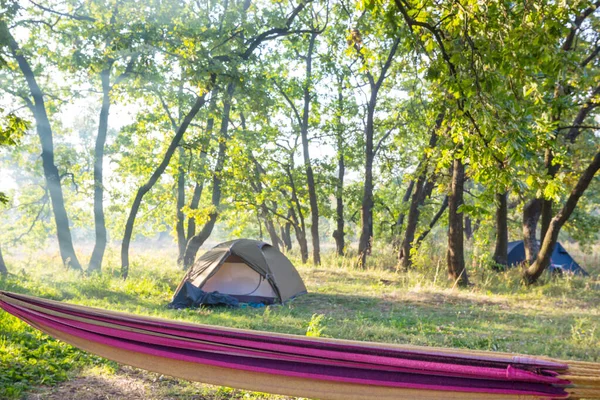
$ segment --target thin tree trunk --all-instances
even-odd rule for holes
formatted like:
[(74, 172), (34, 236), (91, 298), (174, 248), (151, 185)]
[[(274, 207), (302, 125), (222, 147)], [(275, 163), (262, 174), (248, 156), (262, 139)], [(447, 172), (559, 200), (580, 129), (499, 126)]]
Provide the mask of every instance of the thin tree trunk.
[(1, 245), (0, 247), (0, 276), (4, 276), (8, 275), (8, 272), (6, 264), (3, 258)]
[(493, 257), (495, 263), (495, 267), (507, 265), (508, 241), (508, 224), (507, 220), (508, 216), (508, 192), (496, 193), (496, 200), (497, 204), (496, 213), (496, 234), (495, 251)]
[[(399, 260), (404, 270), (408, 270), (411, 265), (411, 251), (417, 228), (420, 215), (420, 207), (431, 193), (433, 189), (433, 180), (427, 182), (428, 162), (428, 153), (426, 153), (421, 160), (419, 167), (419, 173), (413, 193), (409, 210), (407, 224), (404, 239), (401, 246), (399, 254)], [(443, 121), (444, 113), (440, 113), (437, 118), (435, 127), (432, 129), (430, 139), (428, 145), (428, 149), (432, 149), (436, 146), (438, 138), (437, 132)]]
[[(204, 182), (196, 182), (193, 193), (191, 202), (190, 203), (190, 210), (197, 210), (202, 195)], [(191, 217), (193, 218), (188, 218), (187, 234), (186, 237), (188, 241), (192, 237), (196, 234), (196, 229), (195, 218)]]
[(317, 195), (313, 171), (309, 153), (308, 130), (311, 96), (310, 90), (312, 86), (312, 70), (313, 52), (316, 38), (319, 33), (313, 33), (310, 37), (309, 47), (306, 57), (306, 76), (303, 90), (304, 104), (302, 118), (301, 133), (304, 163), (307, 181), (311, 214), (311, 233), (313, 249), (313, 265), (320, 265), (319, 215)]
[(336, 229), (333, 233), (333, 236), (336, 242), (336, 250), (338, 255), (343, 256), (345, 249), (345, 235), (344, 228), (345, 230), (344, 207), (343, 195), (345, 171), (344, 150), (344, 146), (343, 139), (340, 132), (338, 135), (338, 178), (336, 184), (336, 191), (335, 195), (336, 199)]
[(107, 242), (107, 234), (103, 204), (103, 166), (104, 150), (107, 136), (110, 107), (110, 92), (111, 88), (110, 83), (110, 75), (112, 64), (111, 62), (107, 68), (100, 73), (103, 93), (102, 104), (99, 118), (98, 131), (95, 145), (94, 156), (94, 201), (93, 208), (94, 212), (95, 234), (95, 242), (91, 257), (88, 266), (88, 272), (101, 271), (102, 264)]
[(272, 246), (276, 248), (280, 252), (280, 246), (282, 242), (278, 235), (274, 224), (272, 219), (270, 218), (269, 213), (267, 207), (263, 204), (261, 211), (265, 226), (270, 238)]
[(176, 223), (176, 229), (178, 248), (178, 255), (177, 262), (180, 266), (184, 256), (187, 243), (184, 222), (185, 216), (183, 212), (183, 208), (185, 205), (185, 187), (186, 183), (185, 176), (184, 160), (185, 154), (185, 149), (180, 146), (179, 149), (179, 163), (177, 180)]
[(290, 185), (292, 192), (292, 201), (295, 206), (297, 210), (297, 214), (292, 207), (292, 214), (293, 218), (296, 222), (294, 226), (296, 237), (300, 248), (302, 263), (306, 263), (308, 260), (308, 254), (309, 256), (306, 234), (306, 229), (303, 215), (299, 200), (297, 194), (296, 186), (289, 166), (286, 170), (290, 181)]
[[(404, 220), (406, 215), (405, 212), (401, 212), (399, 215), (397, 220), (395, 224), (395, 229), (396, 233), (394, 241), (398, 244), (394, 247), (398, 250), (401, 243), (401, 239), (400, 235), (404, 224)], [(402, 199), (403, 208), (407, 202), (408, 203), (412, 196), (415, 184), (415, 180), (413, 178), (409, 183), (409, 184)]]
[[(541, 224), (541, 238), (544, 238), (549, 227), (549, 225), (553, 215), (553, 201), (550, 199), (542, 199)], [(559, 167), (558, 165), (553, 165), (553, 161), (554, 157), (551, 149), (547, 149), (545, 155), (545, 166), (549, 177), (553, 179), (558, 171)]]
[(46, 185), (50, 194), (61, 257), (64, 265), (76, 270), (82, 270), (81, 265), (78, 260), (73, 245), (68, 216), (65, 206), (59, 173), (54, 161), (53, 132), (47, 115), (44, 98), (30, 65), (8, 28), (5, 21), (0, 21), (0, 35), (5, 36), (10, 50), (27, 82), (33, 102), (27, 100), (29, 107), (32, 111), (36, 122), (36, 129), (42, 148), (42, 163)]
[(466, 215), (465, 214), (464, 221), (464, 225), (465, 223), (464, 229), (465, 233), (465, 237), (467, 240), (471, 240), (473, 236), (473, 231), (472, 222), (470, 216)]
[(138, 189), (127, 220), (121, 248), (121, 274), (123, 278), (127, 278), (129, 270), (129, 249), (134, 227), (135, 220), (145, 194), (150, 191), (167, 167), (184, 134), (191, 122), (205, 102), (208, 91), (197, 97), (195, 102), (190, 111), (186, 116), (179, 127), (159, 165), (145, 184)]
[[(371, 251), (373, 231), (373, 209), (374, 205), (373, 190), (373, 176), (372, 171), (374, 159), (376, 155), (374, 145), (374, 115), (377, 102), (378, 93), (390, 67), (400, 42), (399, 39), (395, 39), (389, 52), (386, 60), (376, 81), (368, 68), (366, 73), (371, 91), (370, 97), (367, 106), (367, 120), (365, 126), (365, 170), (363, 190), (363, 196), (361, 206), (361, 232), (358, 247), (359, 258), (358, 262), (360, 267), (365, 268), (367, 256)], [(355, 49), (360, 53), (360, 46), (355, 43)]]
[(363, 196), (361, 206), (361, 233), (359, 239), (358, 249), (359, 257), (359, 266), (365, 269), (366, 265), (367, 256), (370, 252), (372, 243), (373, 227), (373, 208), (374, 204), (373, 191), (373, 177), (372, 172), (374, 157), (373, 134), (374, 136), (374, 117), (376, 94), (372, 93), (367, 112), (367, 123), (365, 129), (365, 169), (363, 189)]
[[(211, 137), (214, 126), (214, 117), (212, 116), (216, 108), (217, 92), (218, 88), (215, 88), (212, 93), (209, 108), (210, 116), (207, 121), (206, 127), (205, 140), (203, 140), (200, 149), (200, 164), (199, 168), (201, 173), (205, 170), (207, 154), (211, 141)], [(203, 178), (200, 182), (196, 182), (189, 209), (194, 210), (198, 209), (199, 203), (200, 202), (204, 186), (204, 181)], [(188, 218), (188, 228), (186, 238), (189, 241), (192, 237), (196, 235), (196, 223), (195, 218)]]
[(421, 233), (415, 242), (413, 247), (417, 251), (423, 241), (427, 236), (444, 213), (448, 206), (448, 196), (445, 197), (439, 210), (434, 216), (427, 229)]
[(230, 119), (231, 103), (232, 98), (235, 87), (234, 84), (228, 84), (227, 93), (224, 101), (220, 132), (219, 149), (213, 177), (212, 190), (212, 205), (215, 211), (210, 214), (209, 219), (199, 234), (189, 239), (184, 256), (184, 268), (187, 269), (192, 266), (195, 261), (198, 250), (210, 236), (218, 218), (218, 208), (220, 204), (222, 192), (222, 179), (221, 175), (226, 157), (226, 141)]
[(337, 179), (335, 192), (336, 204), (336, 212), (335, 216), (336, 222), (336, 228), (332, 235), (336, 243), (336, 251), (338, 255), (343, 256), (345, 251), (345, 234), (344, 201), (343, 196), (345, 172), (345, 156), (344, 127), (342, 121), (342, 116), (344, 112), (343, 93), (343, 76), (338, 74), (337, 85), (338, 90), (337, 119), (336, 133), (337, 139), (338, 178)]
[(539, 251), (539, 243), (537, 239), (537, 227), (539, 219), (541, 215), (542, 205), (542, 199), (537, 198), (529, 201), (523, 208), (523, 219), (522, 223), (523, 237), (527, 265), (531, 265), (535, 260)]
[(592, 161), (580, 177), (577, 183), (570, 193), (565, 204), (555, 217), (551, 220), (539, 252), (535, 261), (525, 272), (524, 279), (527, 284), (534, 284), (550, 263), (552, 253), (557, 241), (560, 230), (564, 224), (569, 218), (577, 205), (579, 200), (600, 168), (600, 152), (597, 153)]
[(463, 202), (463, 195), (465, 175), (464, 169), (464, 165), (461, 160), (457, 158), (453, 162), (451, 188), (448, 198), (449, 218), (448, 241), (448, 250), (447, 257), (449, 277), (460, 286), (467, 286), (469, 282), (464, 260), (464, 246), (463, 213), (458, 211)]
[[(283, 242), (285, 246), (286, 251), (291, 251), (293, 247), (293, 245), (291, 237), (291, 229), (292, 225), (290, 222), (286, 222), (282, 227), (281, 225), (281, 237)], [(290, 217), (291, 212), (288, 212), (288, 217)]]

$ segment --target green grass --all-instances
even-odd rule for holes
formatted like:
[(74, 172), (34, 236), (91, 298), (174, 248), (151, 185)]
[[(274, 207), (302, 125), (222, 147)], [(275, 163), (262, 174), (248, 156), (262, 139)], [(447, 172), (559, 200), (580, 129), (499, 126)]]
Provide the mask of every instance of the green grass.
[[(208, 324), (306, 335), (386, 342), (515, 352), (600, 362), (600, 284), (597, 277), (554, 279), (548, 277), (540, 284), (528, 289), (520, 284), (518, 271), (495, 273), (481, 267), (470, 267), (474, 287), (458, 290), (447, 281), (443, 264), (434, 258), (429, 266), (406, 273), (394, 271), (392, 256), (373, 256), (369, 270), (356, 270), (349, 259), (326, 255), (322, 267), (298, 266), (310, 293), (282, 306), (271, 306), (259, 309), (227, 309), (169, 310), (165, 307), (182, 275), (173, 262), (174, 254), (157, 252), (134, 254), (130, 278), (124, 282), (118, 275), (118, 260), (113, 252), (109, 253), (103, 275), (86, 276), (68, 271), (47, 257), (38, 257), (23, 261), (9, 260), (12, 274), (0, 280), (0, 289), (102, 308)], [(125, 377), (130, 382), (139, 381), (148, 398), (260, 398), (271, 399), (275, 396), (218, 388), (167, 378), (122, 367), (49, 338), (4, 312), (0, 313), (0, 398), (14, 399), (24, 397), (27, 393), (45, 390), (76, 376), (106, 382)]]

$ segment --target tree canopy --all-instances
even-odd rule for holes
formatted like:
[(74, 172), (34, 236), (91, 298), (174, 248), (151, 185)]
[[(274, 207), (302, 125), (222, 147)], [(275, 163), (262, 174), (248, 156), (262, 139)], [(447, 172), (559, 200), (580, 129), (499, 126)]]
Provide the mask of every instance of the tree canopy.
[[(373, 250), (397, 253), (398, 272), (416, 267), (426, 246), (446, 255), (449, 277), (459, 285), (469, 284), (466, 257), (481, 257), (491, 270), (505, 268), (508, 240), (525, 240), (528, 265), (522, 270), (525, 283), (535, 282), (551, 262), (550, 256), (559, 235), (584, 247), (597, 240), (600, 155), (600, 1), (533, 1), (528, 2), (399, 0), (218, 1), (44, 0), (21, 2), (3, 0), (0, 4), (0, 140), (2, 172), (14, 188), (0, 196), (2, 202), (0, 242), (6, 251), (31, 239), (57, 241), (63, 262), (72, 268), (101, 272), (105, 249), (113, 243), (121, 246), (122, 276), (129, 274), (131, 243), (167, 231), (177, 244), (181, 267), (188, 268), (207, 239), (241, 236), (263, 238), (284, 251), (298, 251), (303, 261), (319, 265), (322, 251), (337, 251), (365, 269)], [(94, 244), (88, 267), (82, 266), (78, 249), (81, 243)]]

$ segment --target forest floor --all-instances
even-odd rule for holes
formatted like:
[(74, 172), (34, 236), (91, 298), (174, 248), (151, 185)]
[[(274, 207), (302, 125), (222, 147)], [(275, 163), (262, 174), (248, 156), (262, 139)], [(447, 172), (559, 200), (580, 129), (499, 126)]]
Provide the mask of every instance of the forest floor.
[[(512, 352), (600, 362), (600, 270), (591, 268), (591, 278), (566, 277), (556, 278), (546, 276), (542, 282), (532, 287), (522, 287), (517, 270), (498, 273), (485, 268), (471, 267), (472, 288), (464, 289), (453, 288), (447, 279), (441, 262), (405, 273), (395, 272), (393, 258), (380, 257), (368, 270), (354, 270), (349, 259), (327, 256), (322, 267), (298, 266), (310, 293), (286, 304), (263, 308), (170, 310), (165, 307), (183, 274), (173, 263), (174, 255), (166, 251), (134, 254), (130, 277), (126, 282), (119, 278), (117, 252), (112, 248), (109, 252), (103, 274), (90, 277), (65, 270), (55, 258), (37, 255), (7, 261), (12, 274), (0, 280), (0, 289), (30, 294), (67, 302), (147, 315), (225, 326), (305, 335), (307, 330), (325, 337)], [(104, 400), (109, 399), (285, 399), (285, 397), (243, 391), (188, 382), (120, 365), (75, 349), (68, 345), (49, 338), (0, 310), (0, 399)]]

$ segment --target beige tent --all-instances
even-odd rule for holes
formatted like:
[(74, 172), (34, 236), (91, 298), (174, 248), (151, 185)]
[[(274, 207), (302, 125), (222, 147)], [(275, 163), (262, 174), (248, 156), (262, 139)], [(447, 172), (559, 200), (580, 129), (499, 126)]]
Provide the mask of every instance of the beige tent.
[(261, 241), (245, 239), (240, 239), (222, 243), (209, 250), (198, 259), (186, 274), (175, 293), (173, 302), (184, 293), (187, 282), (205, 292), (217, 292), (233, 296), (243, 302), (259, 302), (268, 303), (283, 302), (293, 297), (306, 293), (306, 288), (299, 274), (288, 258), (272, 246)]

